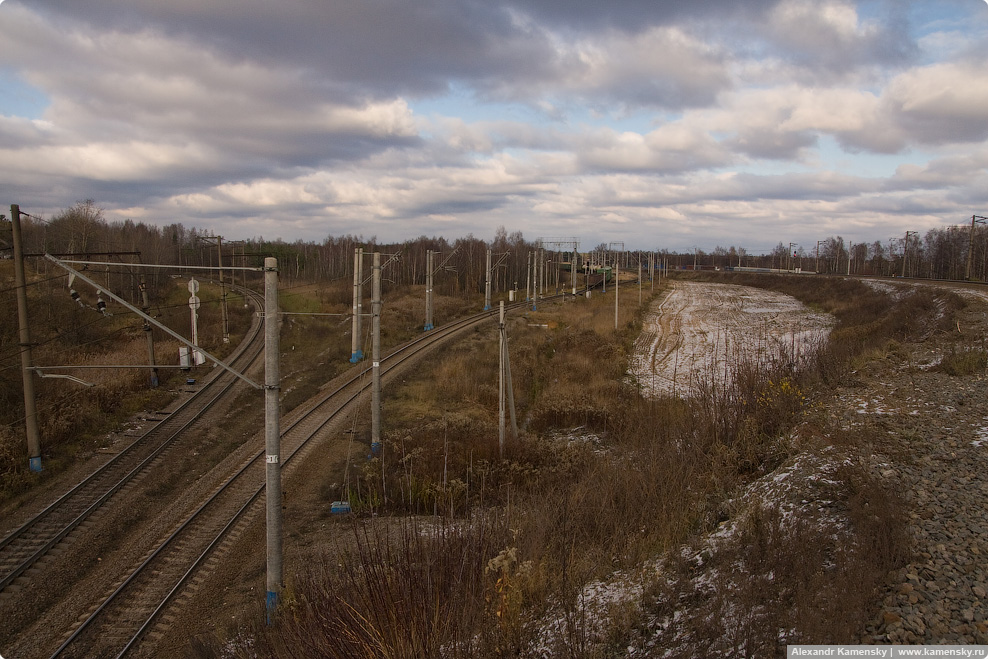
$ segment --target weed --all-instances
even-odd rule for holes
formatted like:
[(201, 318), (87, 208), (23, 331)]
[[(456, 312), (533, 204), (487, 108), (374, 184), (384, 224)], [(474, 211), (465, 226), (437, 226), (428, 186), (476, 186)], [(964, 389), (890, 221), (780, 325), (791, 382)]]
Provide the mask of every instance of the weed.
[[(730, 508), (724, 503), (746, 485), (785, 462), (797, 450), (795, 437), (810, 437), (816, 449), (833, 442), (851, 448), (857, 441), (833, 433), (813, 402), (830, 385), (852, 381), (859, 359), (918, 337), (948, 319), (951, 301), (927, 291), (894, 301), (854, 281), (763, 277), (733, 280), (782, 290), (836, 316), (837, 326), (829, 339), (803, 356), (785, 355), (768, 363), (737, 362), (724, 382), (708, 377), (691, 398), (642, 399), (635, 387), (622, 383), (641, 314), (634, 296), (622, 297), (624, 324), (615, 329), (612, 296), (574, 300), (509, 319), (509, 349), (522, 436), (500, 452), (496, 420), (496, 332), (479, 332), (390, 394), (389, 419), (403, 422), (385, 432), (385, 461), (372, 460), (350, 472), (351, 501), (375, 514), (431, 514), (447, 535), (409, 534), (416, 521), (391, 521), (401, 537), (372, 535), (373, 518), (355, 519), (354, 538), (324, 567), (295, 575), (298, 600), (275, 629), (256, 631), (266, 653), (285, 657), (294, 645), (323, 656), (497, 656), (547, 653), (598, 657), (606, 647), (625, 648), (639, 628), (657, 637), (643, 646), (671, 656), (776, 654), (781, 639), (793, 642), (831, 642), (852, 637), (871, 603), (875, 585), (905, 558), (904, 522), (893, 498), (862, 469), (846, 464), (832, 473), (828, 496), (848, 524), (841, 531), (782, 515), (778, 507), (754, 508), (722, 551), (708, 554), (706, 568), (720, 575), (714, 580), (696, 582), (697, 568), (677, 550), (708, 531)], [(669, 576), (647, 586), (639, 610), (625, 608), (613, 623), (589, 618), (579, 602), (583, 586), (617, 569), (638, 567), (666, 555)], [(551, 649), (538, 646), (538, 626), (549, 609), (562, 612), (564, 624)], [(454, 590), (431, 568), (442, 564), (455, 544), (458, 564), (448, 568), (462, 580)], [(550, 438), (547, 432), (575, 427), (597, 433), (595, 442)]]
[(949, 353), (945, 354), (939, 363), (939, 369), (952, 376), (966, 376), (983, 373), (988, 369), (988, 351), (982, 348), (972, 348), (958, 349), (952, 345)]
[(490, 516), (481, 516), (457, 525), (406, 520), (393, 531), (356, 524), (310, 569), (295, 576), (292, 599), (284, 604), (275, 626), (254, 628), (255, 641), (244, 656), (401, 657), (463, 657), (507, 655), (522, 644), (527, 625), (519, 617), (518, 594), (524, 590), (524, 578), (518, 565), (506, 559), (502, 550), (509, 540), (507, 530)]

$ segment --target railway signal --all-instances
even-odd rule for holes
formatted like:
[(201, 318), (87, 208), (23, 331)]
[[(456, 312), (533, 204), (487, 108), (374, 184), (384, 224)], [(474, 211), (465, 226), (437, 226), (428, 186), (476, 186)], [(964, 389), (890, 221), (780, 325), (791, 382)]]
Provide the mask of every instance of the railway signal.
[(201, 306), (201, 301), (197, 294), (200, 289), (200, 285), (198, 281), (193, 278), (191, 278), (188, 284), (188, 289), (191, 294), (189, 301), (191, 320), (192, 344), (197, 347), (192, 349), (192, 359), (193, 365), (197, 366), (205, 363), (205, 357), (198, 349), (199, 342), (198, 337), (198, 311)]

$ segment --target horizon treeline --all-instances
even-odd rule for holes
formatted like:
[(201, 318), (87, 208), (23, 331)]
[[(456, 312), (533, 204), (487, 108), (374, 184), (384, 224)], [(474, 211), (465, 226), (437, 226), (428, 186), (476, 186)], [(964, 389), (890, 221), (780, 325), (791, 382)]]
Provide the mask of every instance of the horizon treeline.
[[(46, 220), (22, 216), (24, 251), (28, 254), (61, 254), (111, 262), (187, 266), (217, 266), (221, 247), (224, 267), (259, 267), (266, 256), (278, 257), (282, 281), (288, 284), (352, 279), (355, 247), (365, 248), (365, 269), (370, 267), (370, 252), (379, 251), (391, 260), (386, 277), (389, 286), (424, 285), (427, 249), (438, 252), (435, 292), (456, 297), (484, 292), (487, 252), (490, 248), (496, 264), (492, 285), (495, 291), (526, 287), (530, 259), (539, 246), (540, 238), (526, 239), (520, 231), (509, 233), (500, 225), (489, 241), (471, 234), (455, 239), (422, 236), (399, 242), (379, 241), (375, 236), (329, 235), (320, 242), (269, 240), (259, 237), (247, 240), (219, 241), (213, 232), (176, 223), (160, 226), (131, 221), (109, 222), (93, 200), (84, 201)], [(837, 236), (821, 240), (809, 249), (780, 243), (768, 254), (752, 254), (740, 246), (680, 251), (666, 249), (611, 251), (605, 243), (580, 251), (581, 265), (585, 258), (596, 264), (611, 264), (617, 259), (622, 270), (637, 270), (640, 261), (645, 272), (653, 262), (656, 268), (683, 269), (721, 269), (746, 267), (842, 274), (988, 280), (988, 227), (979, 224), (971, 229), (964, 227), (931, 228), (923, 237), (910, 231), (905, 238), (852, 244)], [(570, 239), (544, 239), (550, 286), (557, 278), (557, 265), (571, 262), (573, 245), (555, 241)], [(136, 300), (139, 276), (125, 268), (105, 268), (106, 285)], [(156, 291), (166, 273), (159, 271), (144, 271), (151, 291)], [(260, 275), (230, 272), (235, 283), (248, 283)], [(46, 273), (51, 266), (35, 259), (33, 267)], [(9, 248), (0, 252), (5, 258), (12, 253)]]

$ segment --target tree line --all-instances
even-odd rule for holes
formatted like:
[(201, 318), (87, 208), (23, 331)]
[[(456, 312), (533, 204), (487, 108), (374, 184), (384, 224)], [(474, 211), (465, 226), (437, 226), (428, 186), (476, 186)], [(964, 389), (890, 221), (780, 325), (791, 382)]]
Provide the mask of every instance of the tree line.
[(780, 243), (767, 254), (751, 254), (741, 247), (717, 247), (711, 251), (696, 249), (685, 252), (662, 250), (658, 252), (660, 260), (671, 269), (721, 269), (744, 267), (852, 275), (927, 278), (931, 279), (988, 281), (988, 227), (978, 224), (973, 227), (950, 227), (931, 229), (922, 238), (915, 231), (887, 241), (852, 243), (839, 236), (819, 241), (812, 247)]
[[(127, 267), (135, 263), (184, 266), (232, 266), (260, 267), (265, 256), (277, 257), (282, 281), (289, 286), (311, 282), (352, 281), (355, 248), (363, 247), (366, 255), (376, 251), (388, 255), (387, 286), (399, 287), (425, 284), (427, 249), (438, 253), (435, 265), (444, 264), (434, 279), (437, 293), (462, 297), (484, 292), (487, 249), (492, 250), (494, 262), (500, 262), (492, 277), (495, 291), (526, 287), (530, 259), (540, 246), (539, 239), (526, 239), (520, 231), (511, 233), (498, 226), (491, 241), (470, 235), (455, 239), (422, 236), (400, 242), (387, 242), (356, 235), (328, 236), (320, 242), (268, 240), (261, 237), (245, 240), (224, 240), (210, 232), (176, 223), (160, 226), (131, 221), (109, 222), (94, 201), (87, 199), (45, 221), (27, 215), (21, 219), (25, 253), (36, 255), (46, 253), (70, 255), (77, 259), (121, 263), (120, 267), (86, 267), (107, 287), (137, 303), (141, 274), (152, 293), (161, 287), (168, 272)], [(584, 258), (605, 266), (617, 261), (623, 270), (636, 270), (640, 262), (647, 273), (651, 264), (672, 269), (719, 269), (749, 267), (840, 274), (988, 280), (988, 227), (981, 225), (931, 229), (922, 238), (915, 231), (885, 242), (851, 243), (838, 236), (819, 241), (811, 247), (780, 243), (767, 254), (751, 254), (741, 246), (717, 247), (710, 251), (641, 250), (629, 249), (617, 254), (604, 244), (582, 253), (580, 267)], [(549, 262), (550, 288), (557, 277), (554, 264), (572, 261), (572, 247), (549, 244), (543, 257)], [(31, 262), (40, 273), (54, 277), (53, 265), (35, 258)], [(260, 280), (260, 275), (239, 273), (226, 275), (241, 284)], [(369, 255), (364, 266), (369, 272)]]

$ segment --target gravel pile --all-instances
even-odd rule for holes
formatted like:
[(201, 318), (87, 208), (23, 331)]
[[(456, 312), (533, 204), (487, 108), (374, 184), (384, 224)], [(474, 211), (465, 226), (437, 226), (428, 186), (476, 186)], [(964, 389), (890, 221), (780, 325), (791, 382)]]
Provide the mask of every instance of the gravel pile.
[(899, 441), (907, 444), (912, 456), (894, 459), (888, 477), (895, 478), (907, 507), (916, 558), (896, 576), (883, 600), (882, 614), (866, 632), (874, 642), (911, 643), (988, 644), (988, 566), (984, 565), (988, 550), (988, 445), (984, 439), (988, 422), (988, 406), (985, 402), (986, 383), (983, 378), (963, 388), (963, 393), (945, 391), (935, 377), (918, 377), (917, 387), (923, 400), (909, 399), (920, 413), (906, 418), (907, 427), (899, 435)]
[(882, 600), (880, 614), (865, 628), (861, 641), (867, 643), (944, 644), (988, 644), (988, 413), (988, 377), (983, 373), (967, 376), (950, 376), (935, 367), (947, 350), (944, 342), (961, 338), (960, 346), (979, 346), (985, 331), (985, 304), (975, 299), (961, 317), (961, 337), (933, 337), (923, 344), (901, 348), (861, 375), (862, 386), (842, 392), (835, 409), (847, 425), (876, 427), (889, 438), (887, 454), (880, 456), (878, 470), (905, 502), (913, 544), (914, 559), (891, 578)]

